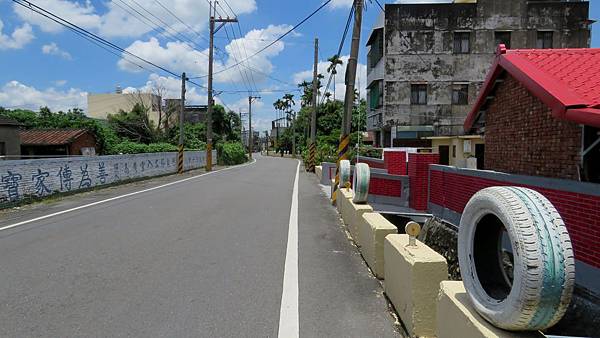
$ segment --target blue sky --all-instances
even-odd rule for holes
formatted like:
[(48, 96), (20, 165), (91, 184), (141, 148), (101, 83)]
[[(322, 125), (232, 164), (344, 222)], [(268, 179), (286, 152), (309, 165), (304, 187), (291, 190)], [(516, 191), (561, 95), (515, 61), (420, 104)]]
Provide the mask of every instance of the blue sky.
[[(67, 109), (74, 106), (86, 108), (86, 93), (111, 93), (118, 84), (123, 88), (146, 90), (157, 82), (164, 87), (168, 96), (178, 97), (179, 80), (147, 65), (151, 72), (143, 71), (120, 57), (111, 54), (40, 16), (18, 6), (9, 0), (0, 0), (0, 106), (38, 108), (41, 104), (56, 109)], [(103, 0), (31, 0), (36, 4), (66, 18), (114, 43), (179, 74), (185, 70), (189, 76), (206, 75), (206, 64), (208, 4), (206, 0)], [(334, 0), (330, 4), (294, 33), (249, 62), (249, 66), (262, 72), (246, 72), (235, 69), (216, 76), (215, 91), (243, 91), (250, 87), (267, 90), (295, 90), (298, 82), (312, 75), (313, 39), (318, 35), (320, 42), (320, 70), (324, 72), (327, 58), (336, 52), (352, 0)], [(322, 4), (322, 0), (284, 1), (278, 0), (228, 0), (227, 2), (239, 17), (242, 37), (236, 25), (228, 27), (227, 32), (234, 42), (227, 39), (224, 28), (219, 32), (216, 39), (217, 53), (216, 70), (232, 64), (264, 46)], [(260, 130), (267, 129), (274, 114), (271, 103), (284, 93), (261, 93), (262, 99), (253, 106), (253, 125)], [(229, 108), (247, 110), (247, 93), (224, 93), (219, 96)], [(151, 13), (171, 27), (168, 34), (151, 30), (152, 24), (125, 13), (135, 8), (151, 20), (164, 26)], [(367, 1), (367, 10), (364, 15), (363, 41), (379, 13), (378, 9)], [(202, 104), (206, 102), (206, 90), (191, 87), (188, 96), (190, 103)], [(363, 88), (366, 81), (366, 57), (363, 42), (358, 78)], [(600, 18), (600, 0), (590, 2), (592, 20)], [(600, 24), (594, 24), (592, 46), (600, 48)], [(343, 93), (343, 67), (339, 68), (337, 93)], [(230, 11), (222, 1), (218, 12)], [(175, 16), (170, 15), (160, 4), (170, 9)], [(348, 43), (342, 55), (348, 55)], [(148, 12), (137, 7), (136, 3), (142, 5)], [(206, 79), (197, 79), (203, 85)], [(196, 44), (191, 48), (188, 40)]]

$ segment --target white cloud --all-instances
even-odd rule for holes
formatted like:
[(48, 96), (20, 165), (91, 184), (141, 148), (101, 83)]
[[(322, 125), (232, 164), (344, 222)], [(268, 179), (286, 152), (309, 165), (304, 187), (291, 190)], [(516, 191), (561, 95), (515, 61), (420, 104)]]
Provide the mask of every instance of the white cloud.
[[(246, 80), (246, 74), (257, 83), (265, 81), (265, 73), (270, 74), (274, 67), (269, 59), (276, 56), (285, 48), (285, 43), (281, 41), (276, 43), (268, 49), (244, 63), (253, 70), (249, 70), (243, 66), (235, 67), (221, 73), (218, 72), (243, 60), (257, 52), (278, 36), (292, 27), (285, 25), (275, 26), (271, 25), (264, 29), (256, 29), (249, 32), (242, 38), (234, 40), (225, 47), (224, 55), (216, 51), (214, 66), (215, 82), (224, 83), (243, 83), (247, 81), (252, 82), (251, 79)], [(153, 37), (146, 41), (137, 40), (127, 47), (127, 51), (177, 73), (185, 71), (189, 77), (205, 76), (208, 72), (208, 50), (195, 50), (189, 44), (182, 42), (168, 42), (162, 45), (158, 39)], [(118, 65), (121, 69), (136, 73), (142, 70), (135, 63), (149, 67), (132, 57), (128, 56), (118, 61)], [(199, 81), (206, 81), (205, 77)]]
[(53, 42), (49, 44), (47, 44), (42, 46), (42, 51), (44, 54), (51, 55), (59, 56), (60, 57), (67, 60), (71, 60), (72, 59), (71, 55), (67, 52), (59, 48), (57, 44)]
[[(86, 29), (92, 30), (106, 37), (139, 37), (146, 33), (151, 32), (156, 25), (165, 26), (154, 15), (172, 27), (171, 33), (188, 31), (188, 35), (194, 37), (187, 26), (191, 27), (197, 32), (201, 32), (208, 22), (208, 5), (207, 1), (181, 0), (162, 0), (161, 3), (180, 19), (188, 25), (183, 24), (153, 0), (136, 0), (139, 5), (129, 1), (126, 5), (119, 1), (106, 1), (102, 7), (96, 8), (90, 0), (81, 1), (61, 0), (37, 0), (36, 4), (46, 10), (66, 19), (71, 22)], [(14, 10), (19, 16), (27, 22), (40, 27), (44, 32), (58, 32), (64, 29), (60, 25), (15, 3)], [(256, 0), (229, 0), (228, 2), (237, 15), (253, 12), (256, 8)], [(136, 11), (143, 14), (156, 24), (145, 21)]]
[(60, 87), (64, 86), (67, 82), (67, 80), (56, 80), (55, 82), (54, 80), (54, 84), (57, 86), (61, 86)]
[(20, 27), (17, 27), (10, 36), (6, 35), (2, 33), (4, 24), (0, 19), (0, 50), (5, 49), (19, 49), (23, 47), (35, 38), (32, 31), (32, 27), (26, 23)]
[(332, 0), (330, 4), (330, 8), (334, 9), (341, 8), (350, 8), (352, 5), (354, 1), (355, 0)]
[[(128, 87), (122, 90), (126, 93), (132, 93), (137, 91), (146, 92), (153, 92), (156, 87), (161, 88), (163, 93), (163, 99), (179, 99), (181, 96), (181, 80), (178, 78), (161, 76), (154, 73), (149, 75), (148, 80), (144, 86), (138, 87)], [(188, 86), (186, 89), (186, 104), (194, 104), (198, 105), (207, 103), (207, 96), (199, 93), (199, 89), (195, 86)]]
[(57, 90), (53, 88), (49, 88), (44, 90), (39, 90), (31, 86), (25, 85), (17, 81), (10, 81), (0, 88), (0, 106), (9, 107), (16, 107), (35, 110), (47, 105), (53, 111), (61, 110), (65, 111), (74, 108), (85, 108), (87, 93), (75, 88), (71, 88), (67, 90)]
[[(340, 57), (344, 64), (338, 66), (335, 82), (335, 95), (337, 100), (343, 100), (345, 93), (345, 72), (349, 57), (348, 55)], [(357, 74), (356, 87), (360, 90), (361, 98), (366, 98), (367, 72), (366, 65), (358, 63)], [(313, 69), (297, 72), (293, 76), (294, 83), (300, 83), (303, 81), (312, 81), (313, 75)], [(330, 74), (326, 71), (330, 64), (328, 61), (322, 61), (318, 63), (318, 73), (324, 75), (325, 77), (322, 81), (323, 88), (321, 89), (323, 92), (325, 85), (326, 87)], [(328, 91), (333, 94), (333, 79)]]

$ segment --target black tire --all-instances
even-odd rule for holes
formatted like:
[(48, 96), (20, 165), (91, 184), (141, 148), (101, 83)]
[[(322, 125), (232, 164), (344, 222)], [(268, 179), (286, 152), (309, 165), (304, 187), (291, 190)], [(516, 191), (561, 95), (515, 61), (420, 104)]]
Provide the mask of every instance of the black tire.
[[(552, 204), (541, 194), (533, 190), (519, 187), (492, 187), (481, 190), (470, 199), (461, 217), (458, 239), (459, 264), (463, 281), (468, 294), (476, 310), (487, 320), (497, 327), (513, 331), (526, 330), (541, 330), (551, 327), (562, 318), (571, 300), (575, 279), (575, 264), (573, 251), (569, 235), (562, 219)], [(509, 262), (512, 254), (513, 262)]]

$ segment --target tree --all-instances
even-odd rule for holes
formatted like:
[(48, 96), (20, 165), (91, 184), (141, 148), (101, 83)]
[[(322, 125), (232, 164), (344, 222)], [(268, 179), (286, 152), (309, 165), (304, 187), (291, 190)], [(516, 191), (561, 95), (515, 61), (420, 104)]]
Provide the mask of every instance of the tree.
[(148, 144), (154, 142), (156, 138), (155, 129), (153, 124), (148, 115), (148, 108), (141, 104), (136, 103), (131, 111), (131, 112), (120, 111), (116, 114), (108, 114), (108, 120), (109, 124), (119, 137), (128, 139), (134, 142), (138, 142)]
[(327, 72), (332, 74), (333, 76), (333, 98), (335, 101), (336, 83), (337, 65), (343, 65), (343, 61), (340, 59), (339, 55), (336, 54), (328, 59), (330, 63), (329, 67), (327, 68)]

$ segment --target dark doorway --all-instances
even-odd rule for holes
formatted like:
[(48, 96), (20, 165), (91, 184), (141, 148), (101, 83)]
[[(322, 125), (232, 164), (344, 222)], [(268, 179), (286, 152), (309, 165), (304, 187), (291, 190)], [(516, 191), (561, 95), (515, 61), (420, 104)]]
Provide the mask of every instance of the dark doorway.
[(439, 160), (441, 165), (449, 165), (449, 146), (447, 145), (440, 145), (439, 148)]
[(391, 132), (389, 131), (383, 131), (383, 139), (384, 137), (383, 143), (383, 147), (391, 147)]
[(476, 144), (475, 147), (475, 154), (477, 161), (477, 169), (482, 170), (484, 170), (484, 163), (485, 145), (483, 144)]

